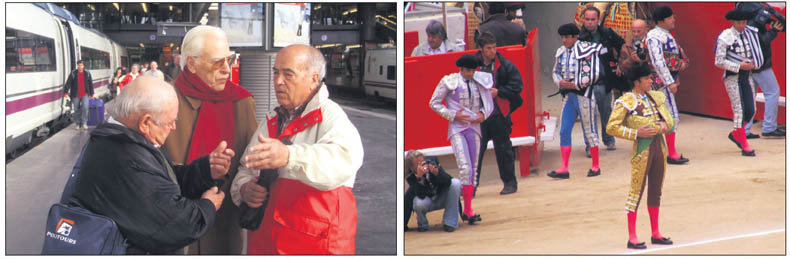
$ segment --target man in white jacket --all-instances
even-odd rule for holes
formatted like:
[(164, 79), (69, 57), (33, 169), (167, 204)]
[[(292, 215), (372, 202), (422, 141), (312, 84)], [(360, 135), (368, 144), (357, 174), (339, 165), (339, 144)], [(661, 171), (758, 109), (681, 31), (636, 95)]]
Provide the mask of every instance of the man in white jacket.
[[(277, 55), (274, 66), (274, 86), (279, 106), (269, 113), (261, 123), (241, 158), (242, 164), (231, 188), (231, 193), (234, 203), (238, 205), (244, 202), (251, 208), (261, 207), (268, 191), (270, 195), (261, 227), (248, 233), (247, 254), (354, 254), (357, 212), (352, 190), (357, 172), (362, 165), (363, 149), (359, 133), (340, 106), (328, 98), (328, 91), (321, 81), (325, 75), (325, 61), (319, 50), (306, 45), (292, 45), (281, 50)], [(268, 189), (256, 184), (260, 169), (277, 168), (279, 177)], [(279, 140), (289, 140), (292, 144), (287, 146)]]

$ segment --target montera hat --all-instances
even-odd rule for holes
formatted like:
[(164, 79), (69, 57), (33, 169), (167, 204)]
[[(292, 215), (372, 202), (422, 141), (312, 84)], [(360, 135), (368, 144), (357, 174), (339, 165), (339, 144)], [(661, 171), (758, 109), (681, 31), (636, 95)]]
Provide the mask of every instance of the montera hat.
[(626, 73), (626, 76), (629, 82), (633, 82), (639, 80), (641, 77), (648, 76), (652, 73), (651, 69), (647, 63), (645, 62), (640, 62), (628, 69)]
[(567, 24), (561, 25), (558, 29), (558, 33), (560, 36), (573, 35), (579, 35), (580, 31), (578, 27), (574, 24), (573, 23), (569, 23)]
[(470, 54), (465, 54), (456, 61), (456, 66), (461, 67), (472, 69), (477, 69), (475, 68), (479, 67), (480, 63), (479, 59), (475, 56)]
[(740, 21), (743, 20), (749, 20), (753, 17), (753, 13), (738, 9), (734, 9), (726, 13), (725, 18), (728, 20)]
[(660, 6), (653, 11), (653, 20), (656, 22), (662, 21), (667, 18), (673, 15), (673, 12), (671, 8), (667, 6)]

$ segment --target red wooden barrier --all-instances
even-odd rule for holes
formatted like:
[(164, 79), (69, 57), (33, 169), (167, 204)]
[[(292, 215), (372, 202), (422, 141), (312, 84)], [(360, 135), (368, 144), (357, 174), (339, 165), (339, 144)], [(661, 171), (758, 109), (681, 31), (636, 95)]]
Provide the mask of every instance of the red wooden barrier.
[(418, 31), (410, 31), (404, 33), (404, 57), (410, 57), (412, 53), (414, 48), (419, 45), (419, 35)]
[[(673, 31), (681, 47), (683, 47), (691, 60), (690, 66), (687, 70), (680, 73), (681, 86), (677, 95), (678, 107), (681, 111), (690, 112), (725, 118), (732, 118), (732, 112), (729, 99), (724, 87), (722, 75), (724, 71), (714, 65), (714, 48), (716, 39), (721, 31), (732, 26), (732, 23), (724, 18), (725, 14), (734, 8), (733, 3), (719, 3), (715, 2), (705, 3), (696, 2), (692, 3), (675, 2), (670, 4), (677, 19), (676, 27)], [(786, 44), (785, 33), (780, 33), (772, 43), (773, 57), (773, 69), (780, 86), (780, 95), (785, 97)], [(785, 125), (785, 108), (780, 105), (777, 121)], [(758, 103), (757, 119), (762, 119), (763, 105)], [(779, 11), (785, 13), (784, 9)]]

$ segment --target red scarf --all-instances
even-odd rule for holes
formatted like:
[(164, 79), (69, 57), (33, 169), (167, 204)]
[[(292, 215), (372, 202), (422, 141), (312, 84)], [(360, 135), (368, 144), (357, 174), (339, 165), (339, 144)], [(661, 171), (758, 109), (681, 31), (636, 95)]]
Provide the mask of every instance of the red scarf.
[(195, 74), (186, 69), (179, 74), (179, 77), (175, 80), (175, 85), (184, 95), (202, 100), (198, 113), (197, 121), (194, 127), (191, 141), (188, 152), (186, 164), (190, 163), (197, 158), (207, 155), (216, 148), (219, 143), (223, 140), (227, 141), (229, 149), (234, 147), (235, 127), (235, 114), (233, 102), (248, 97), (252, 96), (247, 90), (229, 80), (226, 83), (225, 88), (221, 91), (216, 91), (211, 88), (205, 83)]

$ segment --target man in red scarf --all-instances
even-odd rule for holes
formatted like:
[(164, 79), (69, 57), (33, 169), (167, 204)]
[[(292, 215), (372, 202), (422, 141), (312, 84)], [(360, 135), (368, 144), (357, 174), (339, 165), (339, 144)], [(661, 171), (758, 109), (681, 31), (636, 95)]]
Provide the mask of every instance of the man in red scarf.
[[(261, 123), (242, 157), (244, 165), (240, 167), (231, 189), (231, 195), (234, 203), (239, 205), (243, 202), (252, 208), (260, 208), (266, 198), (267, 190), (256, 183), (260, 169), (277, 169), (278, 177), (270, 186), (270, 194), (260, 228), (255, 231), (248, 231), (247, 250), (249, 254), (354, 254), (357, 219), (356, 203), (352, 190), (357, 172), (361, 166), (364, 154), (360, 136), (357, 130), (341, 107), (330, 99), (327, 87), (322, 83), (326, 72), (326, 63), (320, 51), (307, 45), (291, 45), (279, 51), (274, 62), (274, 87), (279, 107), (267, 114), (266, 121)], [(293, 143), (286, 146), (282, 141)]]
[[(181, 62), (183, 70), (174, 82), (179, 99), (177, 127), (166, 140), (164, 147), (174, 164), (189, 164), (195, 159), (208, 154), (222, 141), (226, 141), (230, 149), (244, 151), (257, 127), (255, 116), (255, 105), (251, 94), (240, 86), (228, 80), (231, 72), (230, 65), (235, 56), (230, 50), (226, 35), (220, 28), (209, 26), (196, 26), (185, 35), (181, 48)], [(215, 224), (202, 238), (188, 247), (187, 254), (241, 254), (243, 242), (239, 220), (239, 210), (231, 201), (230, 194), (223, 200), (223, 205), (217, 213)], [(235, 176), (239, 165), (239, 155), (231, 159), (231, 166), (225, 183), (220, 189), (228, 193), (229, 184)]]

